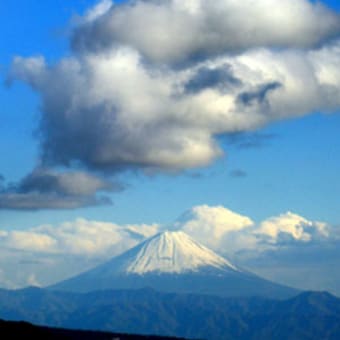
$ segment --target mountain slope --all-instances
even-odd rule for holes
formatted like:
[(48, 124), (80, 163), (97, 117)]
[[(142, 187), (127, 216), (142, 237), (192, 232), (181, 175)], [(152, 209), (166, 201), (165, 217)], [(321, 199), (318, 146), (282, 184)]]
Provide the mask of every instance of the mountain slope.
[(297, 294), (296, 290), (270, 282), (238, 268), (222, 257), (195, 241), (183, 232), (164, 232), (147, 240), (119, 256), (87, 272), (49, 287), (51, 289), (78, 292), (88, 292), (96, 290), (117, 289), (139, 289), (147, 287), (167, 292), (207, 294), (225, 296), (263, 296), (277, 298), (286, 298)]

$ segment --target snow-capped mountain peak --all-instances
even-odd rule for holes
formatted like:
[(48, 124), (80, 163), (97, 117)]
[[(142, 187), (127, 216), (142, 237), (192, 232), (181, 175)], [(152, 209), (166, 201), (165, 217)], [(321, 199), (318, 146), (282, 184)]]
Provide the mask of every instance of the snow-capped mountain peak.
[(239, 271), (236, 267), (222, 257), (195, 241), (185, 233), (180, 231), (167, 231), (156, 235), (130, 251), (126, 253), (125, 259), (123, 258), (121, 264), (120, 271), (129, 273), (142, 274), (154, 272), (163, 273), (181, 273), (190, 271), (194, 272), (203, 267), (211, 267), (223, 270), (230, 270)]
[(256, 276), (233, 265), (225, 259), (194, 240), (184, 232), (178, 231), (167, 231), (154, 236), (124, 253), (90, 270), (49, 287), (49, 289), (79, 292), (88, 292), (96, 290), (119, 289), (139, 289), (147, 287), (166, 292), (208, 294), (223, 296), (267, 296), (271, 297), (290, 296), (296, 292), (290, 288), (278, 285)]

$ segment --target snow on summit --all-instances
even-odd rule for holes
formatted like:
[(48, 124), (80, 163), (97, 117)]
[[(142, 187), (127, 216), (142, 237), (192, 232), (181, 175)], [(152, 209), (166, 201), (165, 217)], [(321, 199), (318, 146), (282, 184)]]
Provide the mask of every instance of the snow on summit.
[(154, 272), (173, 273), (180, 273), (190, 271), (196, 271), (203, 267), (212, 267), (224, 270), (239, 270), (225, 259), (197, 242), (183, 232), (179, 231), (166, 231), (155, 236), (133, 249), (133, 251), (126, 254), (126, 261), (123, 261), (125, 265), (120, 269), (129, 273), (142, 274)]

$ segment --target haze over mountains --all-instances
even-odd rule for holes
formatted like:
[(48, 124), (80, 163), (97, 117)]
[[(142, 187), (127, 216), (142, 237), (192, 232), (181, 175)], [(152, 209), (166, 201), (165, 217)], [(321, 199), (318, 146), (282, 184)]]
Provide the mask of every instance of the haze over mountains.
[(161, 291), (177, 293), (192, 293), (239, 297), (250, 296), (259, 296), (277, 298), (286, 298), (297, 294), (298, 290), (273, 283), (243, 270), (199, 243), (181, 231), (166, 231), (148, 239), (135, 247), (103, 264), (82, 274), (51, 286), (50, 289), (77, 292), (88, 292), (96, 290), (119, 289), (139, 289), (149, 287)]

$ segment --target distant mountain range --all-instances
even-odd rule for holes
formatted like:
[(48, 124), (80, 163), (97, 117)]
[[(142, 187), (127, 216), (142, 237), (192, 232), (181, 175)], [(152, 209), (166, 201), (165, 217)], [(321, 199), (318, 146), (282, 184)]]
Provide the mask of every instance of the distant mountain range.
[(313, 339), (317, 340), (340, 339), (340, 299), (326, 293), (307, 292), (287, 300), (274, 300), (263, 298), (224, 298), (206, 295), (179, 294), (158, 292), (150, 289), (117, 291), (101, 291), (82, 294), (52, 291), (35, 288), (30, 288), (24, 290), (14, 291), (0, 290), (0, 318), (8, 320), (25, 320), (36, 324), (76, 329), (87, 329), (109, 331), (124, 333), (165, 335), (197, 339), (211, 339), (215, 340), (224, 339), (261, 339), (290, 340)]
[(207, 294), (228, 297), (260, 296), (274, 298), (287, 298), (298, 294), (298, 290), (271, 282), (239, 268), (230, 262), (194, 240), (183, 232), (171, 232), (167, 231), (159, 234), (149, 239), (124, 253), (97, 267), (82, 274), (49, 287), (49, 289), (77, 292), (88, 292), (96, 290), (119, 289), (140, 289), (148, 287), (165, 292), (184, 293)]

